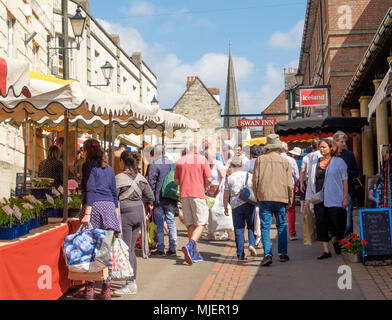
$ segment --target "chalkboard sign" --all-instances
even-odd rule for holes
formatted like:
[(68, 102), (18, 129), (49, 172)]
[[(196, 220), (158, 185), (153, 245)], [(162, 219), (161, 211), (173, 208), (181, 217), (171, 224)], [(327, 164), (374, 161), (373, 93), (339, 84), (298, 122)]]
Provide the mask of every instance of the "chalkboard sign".
[(361, 235), (361, 239), (366, 241), (367, 243), (366, 251), (364, 252), (367, 257), (376, 256), (388, 256), (392, 255), (392, 238), (391, 233), (392, 227), (391, 208), (382, 208), (380, 209), (367, 209), (359, 210), (360, 225)]

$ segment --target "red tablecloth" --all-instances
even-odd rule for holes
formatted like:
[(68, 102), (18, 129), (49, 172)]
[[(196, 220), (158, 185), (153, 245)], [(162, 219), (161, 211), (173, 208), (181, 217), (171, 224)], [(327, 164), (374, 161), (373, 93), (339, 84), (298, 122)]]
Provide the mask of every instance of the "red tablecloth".
[(67, 234), (75, 233), (80, 224), (79, 220), (75, 220), (51, 230), (30, 238), (0, 247), (0, 300), (54, 300), (59, 298), (70, 288), (71, 282), (67, 279), (68, 271), (63, 255), (62, 248), (64, 239)]

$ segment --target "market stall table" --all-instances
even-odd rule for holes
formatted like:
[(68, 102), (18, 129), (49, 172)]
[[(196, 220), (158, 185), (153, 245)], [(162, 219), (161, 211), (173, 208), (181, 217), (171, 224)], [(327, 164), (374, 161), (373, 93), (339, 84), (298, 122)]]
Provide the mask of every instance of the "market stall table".
[(32, 231), (28, 234), (20, 238), (9, 241), (5, 240), (0, 242), (0, 272), (1, 276), (0, 287), (0, 300), (55, 300), (60, 298), (71, 286), (71, 282), (68, 278), (68, 269), (65, 262), (62, 251), (63, 242), (66, 235), (71, 234), (76, 232), (80, 225), (79, 219), (71, 219), (66, 223), (48, 224)]

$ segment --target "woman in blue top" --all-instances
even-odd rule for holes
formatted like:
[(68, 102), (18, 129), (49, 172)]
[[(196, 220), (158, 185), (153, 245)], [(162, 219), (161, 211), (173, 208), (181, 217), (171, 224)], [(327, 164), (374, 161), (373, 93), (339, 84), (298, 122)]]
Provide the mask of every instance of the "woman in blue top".
[[(114, 230), (115, 233), (120, 233), (120, 226), (118, 218), (118, 199), (114, 171), (107, 163), (104, 157), (104, 153), (102, 150), (98, 141), (94, 139), (89, 139), (84, 142), (84, 149), (86, 152), (86, 160), (82, 168), (82, 179), (81, 183), (82, 197), (82, 208), (80, 218), (82, 224), (90, 224), (97, 229)], [(101, 294), (95, 297), (99, 299), (111, 299), (111, 293), (110, 289), (111, 285), (111, 274), (112, 266), (108, 265), (109, 275), (107, 279), (103, 282)], [(87, 281), (85, 290), (77, 295), (78, 298), (94, 299), (94, 282)]]
[(333, 140), (327, 138), (320, 141), (318, 145), (321, 154), (321, 158), (312, 160), (308, 174), (309, 179), (306, 194), (306, 200), (305, 204), (309, 209), (311, 196), (323, 190), (323, 202), (314, 205), (314, 209), (316, 220), (317, 241), (322, 242), (324, 251), (317, 259), (323, 259), (331, 257), (328, 246), (330, 238), (329, 233), (331, 234), (336, 255), (341, 253), (340, 245), (340, 241), (343, 237), (346, 225), (346, 209), (348, 205), (348, 181), (347, 166), (344, 160), (337, 155), (337, 147)]

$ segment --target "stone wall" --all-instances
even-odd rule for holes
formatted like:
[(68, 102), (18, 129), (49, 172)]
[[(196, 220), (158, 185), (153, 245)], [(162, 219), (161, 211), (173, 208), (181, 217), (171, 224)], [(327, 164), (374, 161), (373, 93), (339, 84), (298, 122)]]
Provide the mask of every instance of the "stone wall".
[(221, 106), (211, 95), (197, 76), (195, 80), (173, 108), (172, 111), (175, 113), (181, 114), (187, 117), (198, 121), (201, 129), (205, 129), (209, 130), (219, 128), (221, 127)]

